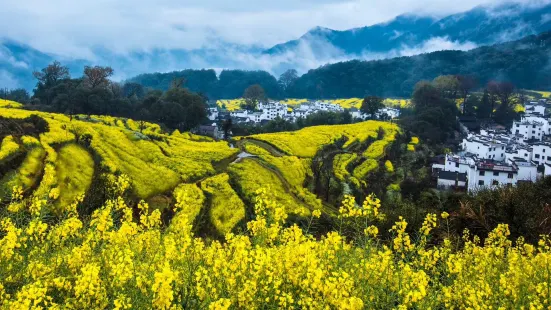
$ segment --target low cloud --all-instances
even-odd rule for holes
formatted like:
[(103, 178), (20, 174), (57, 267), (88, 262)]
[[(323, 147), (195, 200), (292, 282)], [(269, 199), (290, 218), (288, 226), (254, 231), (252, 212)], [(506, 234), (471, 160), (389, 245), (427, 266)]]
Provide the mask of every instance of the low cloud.
[(29, 68), (29, 65), (24, 61), (16, 59), (16, 58), (11, 52), (11, 51), (4, 46), (0, 44), (0, 63), (4, 63), (14, 68), (27, 69)]
[[(496, 5), (507, 0), (466, 0), (453, 2), (438, 0), (405, 0), (385, 1), (363, 0), (306, 0), (302, 1), (286, 0), (275, 1), (247, 0), (229, 2), (225, 0), (165, 0), (153, 1), (137, 0), (99, 1), (39, 0), (3, 0), (0, 12), (0, 37), (17, 41), (47, 53), (94, 61), (98, 57), (96, 50), (106, 50), (117, 55), (125, 55), (137, 52), (151, 52), (157, 49), (166, 50), (178, 49), (191, 50), (201, 48), (214, 48), (221, 43), (251, 46), (266, 47), (297, 38), (313, 27), (318, 26), (341, 30), (364, 26), (387, 21), (400, 14), (413, 12), (417, 14), (441, 16), (467, 10), (477, 5)], [(523, 3), (527, 0), (512, 0)]]
[(17, 80), (12, 74), (5, 70), (0, 69), (0, 86), (4, 88), (12, 89), (20, 87), (20, 83)]

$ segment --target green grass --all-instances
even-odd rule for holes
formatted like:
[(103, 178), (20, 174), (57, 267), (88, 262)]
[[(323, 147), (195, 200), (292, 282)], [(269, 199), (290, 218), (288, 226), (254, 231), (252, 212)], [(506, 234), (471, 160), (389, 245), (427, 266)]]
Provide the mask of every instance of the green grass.
[(59, 150), (56, 165), (56, 169), (58, 180), (58, 186), (60, 190), (60, 195), (57, 202), (63, 207), (69, 205), (74, 202), (77, 197), (86, 193), (91, 184), (94, 172), (94, 163), (93, 159), (86, 149), (79, 145), (75, 144), (71, 144), (64, 146)]

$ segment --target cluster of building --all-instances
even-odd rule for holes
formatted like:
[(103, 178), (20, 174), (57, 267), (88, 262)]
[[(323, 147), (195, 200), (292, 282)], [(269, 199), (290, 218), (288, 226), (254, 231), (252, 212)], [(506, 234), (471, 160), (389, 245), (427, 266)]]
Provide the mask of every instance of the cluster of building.
[(525, 103), (525, 112), (520, 121), (515, 121), (510, 130), (501, 129), (497, 127), (481, 129), (480, 133), (468, 132), (460, 145), (461, 153), (439, 156), (432, 166), (433, 175), (437, 177), (437, 187), (444, 189), (464, 189), (471, 191), (486, 187), (503, 186), (513, 186), (521, 182), (533, 182), (544, 176), (551, 175), (551, 141), (551, 119), (546, 113), (546, 108), (551, 107), (545, 99), (535, 102)]
[[(293, 122), (300, 118), (304, 118), (312, 114), (323, 111), (338, 112), (343, 112), (345, 109), (339, 105), (324, 101), (317, 101), (309, 102), (298, 105), (292, 106), (276, 101), (270, 101), (266, 103), (259, 103), (258, 107), (256, 111), (248, 110), (237, 110), (229, 112), (223, 112), (214, 107), (209, 109), (209, 119), (212, 121), (223, 120), (231, 118), (234, 123), (251, 123), (258, 124), (270, 121), (279, 118)], [(384, 116), (390, 119), (398, 117), (400, 113), (399, 109), (389, 108), (383, 108), (376, 113), (376, 117), (381, 118)], [(370, 116), (353, 107), (350, 111), (352, 118), (365, 120)]]

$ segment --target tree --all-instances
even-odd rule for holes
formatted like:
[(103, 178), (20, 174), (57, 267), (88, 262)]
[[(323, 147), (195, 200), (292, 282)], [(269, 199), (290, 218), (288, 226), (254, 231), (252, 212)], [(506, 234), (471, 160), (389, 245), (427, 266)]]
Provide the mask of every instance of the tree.
[(233, 124), (232, 120), (230, 117), (223, 122), (222, 128), (224, 133), (224, 139), (226, 139), (226, 141), (229, 137), (229, 132), (231, 131)]
[(502, 82), (497, 84), (498, 86), (497, 91), (497, 95), (500, 101), (501, 106), (508, 107), (510, 107), (512, 103), (511, 100), (513, 96), (515, 93), (515, 87), (512, 83), (508, 82)]
[[(492, 81), (488, 83), (487, 88), (492, 109), (492, 115), (494, 115), (495, 121), (502, 124), (507, 125), (515, 118), (516, 114), (514, 111), (512, 103), (512, 99), (515, 93), (515, 87), (512, 83), (508, 82), (500, 82)], [(496, 107), (498, 100), (500, 105)]]
[(244, 91), (243, 98), (245, 99), (245, 103), (244, 108), (248, 110), (256, 110), (258, 106), (258, 103), (262, 102), (266, 100), (266, 96), (263, 88), (258, 84), (255, 84), (250, 86)]
[(163, 122), (169, 127), (178, 129), (182, 131), (190, 130), (203, 122), (208, 117), (207, 106), (202, 97), (183, 88), (172, 88), (163, 95), (160, 102), (156, 102), (151, 108), (150, 111), (156, 110), (156, 106), (160, 108), (160, 110), (156, 112), (158, 119)]
[(53, 63), (44, 68), (40, 71), (33, 72), (33, 76), (38, 80), (37, 85), (35, 89), (33, 98), (37, 99), (43, 104), (47, 105), (51, 105), (53, 100), (57, 93), (53, 90), (57, 85), (62, 82), (70, 79), (69, 70), (66, 66), (62, 66), (59, 62), (55, 61)]
[(412, 97), (412, 102), (415, 109), (420, 110), (431, 107), (436, 107), (442, 98), (440, 91), (431, 83), (427, 81), (421, 81), (416, 84), (414, 90)]
[(109, 86), (109, 77), (113, 75), (114, 71), (111, 67), (105, 66), (107, 67), (95, 66), (96, 67), (84, 66), (84, 81), (87, 86), (92, 89)]
[(499, 88), (498, 82), (494, 81), (489, 81), (486, 87), (486, 88), (488, 95), (488, 100), (490, 104), (491, 108), (490, 112), (492, 116), (493, 116), (496, 106), (498, 98)]
[(33, 76), (37, 79), (39, 84), (43, 84), (44, 86), (49, 87), (54, 85), (61, 80), (70, 78), (69, 70), (67, 66), (62, 66), (60, 62), (54, 61), (53, 63), (44, 68), (40, 71), (33, 72)]
[(170, 88), (181, 88), (185, 85), (186, 81), (186, 78), (184, 77), (178, 77), (173, 79), (172, 79), (171, 83)]
[(437, 88), (441, 91), (443, 97), (451, 99), (456, 99), (458, 93), (460, 88), (460, 82), (456, 75), (443, 75), (438, 77), (434, 79), (433, 84)]
[(479, 100), (476, 111), (477, 118), (482, 119), (488, 119), (491, 117), (492, 113), (492, 103), (491, 103), (489, 91), (486, 88), (482, 97), (481, 100)]
[(141, 84), (132, 82), (128, 82), (122, 85), (122, 93), (124, 97), (131, 98), (132, 96), (136, 96), (139, 99), (144, 97), (146, 94), (144, 87)]
[(472, 90), (476, 88), (477, 84), (477, 81), (473, 77), (466, 75), (458, 75), (456, 76), (459, 82), (459, 92), (463, 101), (463, 114), (465, 114), (470, 110), (472, 110), (473, 106), (468, 106), (467, 98), (469, 94)]
[(383, 102), (383, 98), (382, 98), (375, 96), (368, 96), (363, 99), (362, 104), (360, 110), (365, 113), (369, 114), (373, 119), (374, 117), (376, 112), (380, 109), (384, 107)]
[(298, 79), (298, 74), (296, 70), (294, 69), (290, 69), (281, 74), (279, 79), (278, 82), (281, 86), (283, 90), (283, 91), (287, 91), (290, 86)]
[(412, 95), (412, 99), (414, 107), (413, 111), (413, 115), (402, 118), (401, 123), (405, 129), (414, 133), (425, 141), (436, 143), (444, 142), (453, 135), (454, 130), (457, 128), (456, 116), (458, 111), (454, 100), (448, 99), (444, 97), (441, 91), (430, 82), (422, 81), (415, 86), (415, 90)]

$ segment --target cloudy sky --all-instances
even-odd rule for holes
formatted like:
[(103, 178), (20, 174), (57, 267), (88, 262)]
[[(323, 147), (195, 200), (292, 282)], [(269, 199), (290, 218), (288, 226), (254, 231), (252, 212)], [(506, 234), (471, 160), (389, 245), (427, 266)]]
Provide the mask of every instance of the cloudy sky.
[[(191, 49), (215, 46), (221, 42), (266, 47), (296, 38), (315, 26), (322, 26), (334, 29), (345, 29), (363, 26), (385, 21), (404, 13), (430, 14), (438, 16), (467, 10), (478, 5), (492, 5), (503, 3), (503, 0), (395, 0), (391, 1), (371, 0), (232, 0), (159, 0), (155, 1), (135, 0), (94, 0), (90, 1), (70, 0), (2, 0), (0, 7), (0, 39), (12, 39), (31, 46), (42, 51), (77, 58), (93, 58), (93, 49), (105, 49), (122, 54), (132, 51), (148, 51), (152, 49), (170, 49), (174, 48)], [(545, 0), (516, 0), (520, 2), (540, 2)]]

